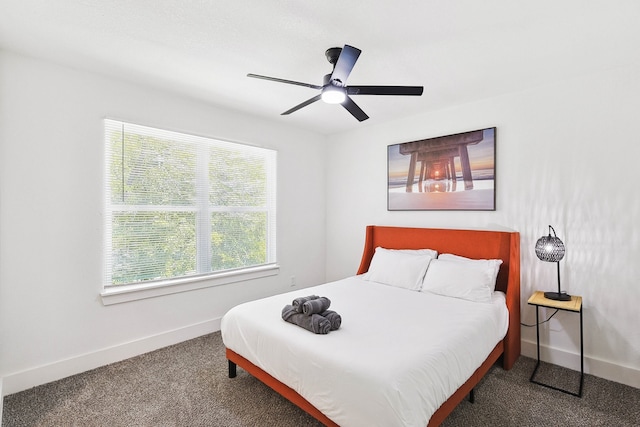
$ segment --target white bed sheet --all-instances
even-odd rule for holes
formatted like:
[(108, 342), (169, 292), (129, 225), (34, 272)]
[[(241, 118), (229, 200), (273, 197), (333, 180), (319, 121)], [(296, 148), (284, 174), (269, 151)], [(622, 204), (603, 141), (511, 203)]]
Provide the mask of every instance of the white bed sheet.
[[(364, 280), (360, 275), (339, 281), (294, 291), (239, 305), (230, 310), (222, 319), (221, 334), (225, 345), (297, 392), (329, 418), (341, 426), (426, 426), (431, 416), (476, 370), (507, 332), (508, 314), (503, 293), (496, 291), (491, 304), (473, 302), (398, 288)], [(295, 298), (312, 294), (329, 297), (332, 309), (342, 316), (342, 328), (325, 335), (317, 335), (281, 319), (281, 309)]]

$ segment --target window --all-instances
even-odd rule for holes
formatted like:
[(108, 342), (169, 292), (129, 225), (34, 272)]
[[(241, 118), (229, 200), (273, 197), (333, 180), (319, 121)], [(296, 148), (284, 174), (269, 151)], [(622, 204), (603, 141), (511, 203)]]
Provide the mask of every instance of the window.
[(135, 284), (166, 283), (173, 279), (206, 277), (223, 272), (227, 275), (257, 267), (275, 265), (275, 222), (276, 154), (273, 150), (162, 130), (113, 120), (105, 120), (106, 177), (105, 254), (105, 289)]

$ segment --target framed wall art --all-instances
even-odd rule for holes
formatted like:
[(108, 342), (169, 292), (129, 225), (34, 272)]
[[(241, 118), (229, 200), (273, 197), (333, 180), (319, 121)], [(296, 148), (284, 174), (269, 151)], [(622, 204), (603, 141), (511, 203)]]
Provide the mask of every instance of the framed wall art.
[(496, 128), (492, 127), (468, 132), (396, 144), (388, 146), (388, 210), (495, 210), (495, 158)]

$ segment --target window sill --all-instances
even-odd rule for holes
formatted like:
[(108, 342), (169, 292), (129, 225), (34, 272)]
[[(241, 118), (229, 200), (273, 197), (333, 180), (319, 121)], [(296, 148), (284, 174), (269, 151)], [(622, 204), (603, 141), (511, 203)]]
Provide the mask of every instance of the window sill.
[(236, 282), (266, 277), (275, 275), (279, 273), (279, 266), (276, 264), (269, 264), (260, 266), (231, 271), (216, 273), (210, 275), (163, 281), (144, 284), (114, 286), (106, 288), (100, 293), (104, 306), (182, 292), (223, 285)]

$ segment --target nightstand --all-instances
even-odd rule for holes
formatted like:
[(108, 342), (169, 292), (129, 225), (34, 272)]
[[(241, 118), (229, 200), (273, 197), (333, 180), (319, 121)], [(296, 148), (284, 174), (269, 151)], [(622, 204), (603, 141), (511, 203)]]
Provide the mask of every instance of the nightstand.
[[(570, 301), (560, 301), (544, 298), (544, 291), (537, 291), (528, 299), (528, 304), (536, 306), (536, 323), (537, 345), (537, 362), (533, 372), (530, 378), (531, 382), (559, 391), (579, 397), (582, 397), (582, 393), (584, 376), (584, 361), (583, 338), (583, 332), (582, 297), (578, 296), (572, 295)], [(578, 313), (580, 316), (580, 356), (581, 362), (579, 391), (576, 393), (537, 381), (534, 378), (540, 365), (540, 353), (539, 312), (539, 307), (543, 307)]]

